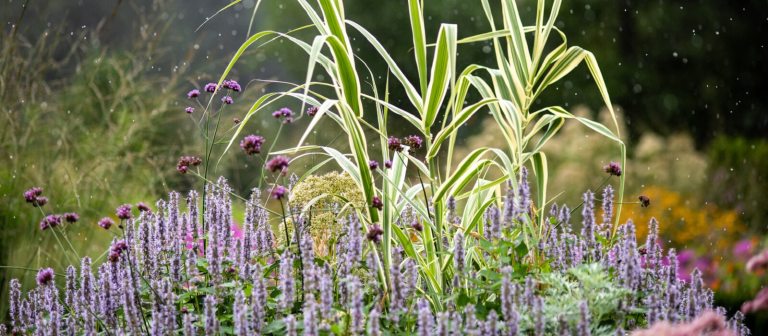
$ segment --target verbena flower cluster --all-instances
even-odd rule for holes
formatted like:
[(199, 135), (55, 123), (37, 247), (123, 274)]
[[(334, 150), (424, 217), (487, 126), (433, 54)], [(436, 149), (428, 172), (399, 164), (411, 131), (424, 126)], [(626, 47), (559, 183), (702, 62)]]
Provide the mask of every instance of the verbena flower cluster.
[[(270, 211), (262, 207), (261, 191), (255, 189), (246, 203), (242, 225), (236, 224), (231, 189), (223, 178), (206, 186), (204, 199), (194, 189), (185, 197), (175, 192), (157, 203), (153, 212), (144, 204), (137, 217), (132, 216), (130, 204), (117, 208), (120, 229), (107, 225), (116, 235), (103, 261), (95, 262), (86, 256), (78, 266), (69, 266), (60, 280), (50, 268), (39, 270), (36, 288), (23, 292), (18, 280), (11, 280), (9, 332), (21, 334), (164, 334), (205, 335), (220, 334), (353, 334), (484, 335), (547, 334), (604, 335), (661, 323), (656, 328), (692, 325), (702, 327), (702, 319), (725, 321), (725, 311), (713, 304), (713, 292), (704, 286), (700, 272), (695, 271), (687, 282), (680, 279), (674, 249), (664, 252), (658, 243), (658, 223), (652, 220), (647, 240), (638, 243), (632, 221), (621, 226), (611, 242), (613, 190), (607, 186), (602, 194), (602, 217), (596, 218), (593, 192), (584, 193), (579, 233), (571, 224), (571, 208), (553, 206), (543, 228), (546, 239), (526, 245), (515, 232), (530, 222), (530, 193), (524, 169), (516, 188), (510, 187), (502, 205), (488, 207), (481, 227), (455, 233), (453, 241), (443, 241), (455, 273), (446, 297), (433, 297), (426, 285), (429, 276), (418, 270), (416, 256), (397, 246), (391, 268), (383, 270), (378, 249), (381, 231), (377, 224), (364, 224), (354, 213), (340, 216), (341, 232), (331, 244), (332, 252), (322, 258), (315, 253), (311, 235), (312, 217), (288, 213), (294, 229), (290, 239), (279, 245), (273, 234)], [(735, 335), (748, 335), (741, 313), (722, 323), (722, 331)], [(410, 231), (423, 220), (407, 206), (400, 215), (400, 230)], [(460, 216), (454, 199), (448, 203), (448, 218)], [(382, 271), (391, 274), (389, 283), (380, 283)], [(56, 280), (64, 283), (60, 293)]]

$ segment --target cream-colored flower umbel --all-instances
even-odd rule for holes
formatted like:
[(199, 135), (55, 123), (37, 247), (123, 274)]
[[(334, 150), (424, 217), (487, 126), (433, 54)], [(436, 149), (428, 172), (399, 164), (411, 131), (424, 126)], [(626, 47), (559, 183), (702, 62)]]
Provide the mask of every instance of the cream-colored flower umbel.
[[(366, 204), (364, 197), (352, 178), (346, 173), (331, 172), (323, 175), (311, 175), (295, 185), (291, 191), (289, 202), (291, 207), (303, 208), (305, 205), (324, 194), (326, 195), (318, 200), (312, 205), (310, 229), (316, 254), (322, 256), (328, 255), (329, 241), (340, 233), (340, 225), (339, 221), (350, 214), (351, 208), (340, 213), (335, 213), (344, 208), (345, 200), (354, 208), (364, 209)], [(285, 237), (284, 233), (276, 236)], [(293, 229), (289, 225), (289, 230)]]

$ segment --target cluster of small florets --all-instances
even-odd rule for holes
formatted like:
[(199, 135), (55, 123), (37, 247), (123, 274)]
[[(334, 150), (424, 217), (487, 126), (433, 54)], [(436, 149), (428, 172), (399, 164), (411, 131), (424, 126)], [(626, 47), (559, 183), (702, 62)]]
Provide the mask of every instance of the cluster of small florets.
[(264, 137), (257, 135), (248, 135), (241, 140), (240, 145), (242, 149), (247, 155), (251, 155), (260, 153), (262, 145), (265, 141)]
[(620, 164), (617, 162), (610, 162), (610, 163), (604, 166), (603, 169), (605, 172), (612, 176), (621, 176), (622, 174), (622, 170)]
[(420, 149), (423, 145), (423, 140), (420, 136), (414, 135), (410, 135), (401, 139), (393, 136), (389, 136), (387, 144), (389, 149), (393, 151), (400, 152), (404, 149), (404, 146), (408, 146), (412, 150), (416, 150)]
[(286, 124), (293, 122), (293, 111), (287, 107), (283, 107), (278, 110), (273, 112), (271, 115), (277, 119), (282, 119), (283, 123)]
[[(205, 85), (203, 89), (206, 92), (211, 93), (215, 93), (217, 90), (217, 88), (229, 90), (233, 92), (240, 92), (242, 89), (239, 83), (234, 80), (224, 80), (221, 85), (222, 86), (217, 86), (217, 84), (212, 82)], [(199, 89), (193, 89), (188, 92), (186, 96), (190, 99), (193, 99), (199, 97), (201, 93)], [(225, 104), (229, 105), (234, 102), (233, 98), (228, 94), (221, 98), (221, 101)], [(185, 112), (189, 114), (193, 114), (195, 110), (192, 106), (185, 107)]]
[(313, 117), (318, 113), (319, 109), (319, 108), (315, 106), (310, 106), (312, 107), (307, 108), (306, 113), (311, 117)]
[(269, 160), (266, 164), (266, 168), (270, 171), (274, 173), (280, 173), (284, 175), (286, 174), (290, 163), (290, 159), (286, 156), (278, 155)]
[(177, 164), (177, 171), (181, 173), (182, 174), (184, 174), (188, 172), (190, 166), (196, 166), (201, 165), (202, 161), (199, 157), (193, 156), (181, 156)]
[(24, 192), (24, 197), (26, 202), (31, 204), (36, 207), (41, 207), (48, 203), (48, 198), (42, 195), (43, 189), (38, 187), (33, 187)]

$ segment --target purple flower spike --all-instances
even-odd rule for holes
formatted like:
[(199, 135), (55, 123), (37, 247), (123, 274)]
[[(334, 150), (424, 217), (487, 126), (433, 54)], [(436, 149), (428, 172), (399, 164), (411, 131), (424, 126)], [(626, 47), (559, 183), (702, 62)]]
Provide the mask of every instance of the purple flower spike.
[(266, 168), (274, 173), (279, 172), (285, 174), (290, 163), (290, 159), (285, 156), (280, 155), (273, 158), (266, 163)]
[(64, 214), (64, 218), (66, 222), (70, 223), (74, 223), (78, 221), (79, 220), (79, 216), (77, 213), (71, 212), (73, 213), (68, 213)]
[(379, 165), (379, 163), (378, 162), (374, 160), (370, 160), (369, 163), (369, 167), (371, 170), (375, 170), (378, 169)]
[(193, 107), (189, 106), (185, 108), (185, 112), (188, 114), (190, 114), (194, 113), (195, 109)]
[(100, 220), (99, 219), (98, 225), (104, 229), (107, 230), (113, 225), (114, 225), (114, 221), (110, 218), (109, 217), (105, 217)]
[(233, 103), (233, 98), (230, 96), (224, 96), (222, 99), (222, 101), (223, 103), (228, 105)]
[(209, 83), (204, 86), (204, 90), (211, 93), (215, 92), (217, 88), (217, 84), (215, 83)]
[(188, 98), (190, 98), (190, 99), (199, 97), (200, 93), (201, 92), (197, 89), (193, 89), (187, 93)]
[(256, 135), (248, 135), (242, 139), (240, 143), (240, 147), (244, 150), (247, 155), (251, 155), (260, 153), (261, 147), (265, 141), (264, 137)]
[(132, 217), (131, 212), (131, 205), (129, 204), (123, 204), (116, 209), (116, 215), (119, 219), (123, 219), (124, 220), (129, 219)]
[(621, 176), (622, 172), (620, 164), (617, 162), (610, 162), (609, 164), (604, 166), (603, 170), (610, 175), (615, 176)]
[(279, 200), (283, 199), (286, 195), (288, 190), (284, 187), (280, 185), (276, 185), (272, 190), (271, 194), (273, 198)]
[(391, 150), (399, 152), (403, 150), (402, 145), (400, 139), (396, 138), (397, 137), (390, 136), (387, 141), (388, 147)]
[(36, 278), (37, 280), (38, 285), (43, 286), (50, 284), (53, 280), (54, 276), (54, 272), (53, 269), (49, 268), (44, 268), (39, 271)]

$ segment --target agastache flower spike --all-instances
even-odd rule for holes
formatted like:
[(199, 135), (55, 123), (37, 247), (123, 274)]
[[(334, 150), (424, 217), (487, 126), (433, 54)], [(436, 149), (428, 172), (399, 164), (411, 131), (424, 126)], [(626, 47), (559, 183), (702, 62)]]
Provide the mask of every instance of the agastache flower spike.
[(287, 311), (293, 306), (294, 296), (294, 286), (293, 263), (293, 256), (287, 248), (281, 257), (279, 271), (279, 279), (278, 283), (282, 296), (279, 302), (279, 306), (282, 311)]
[(454, 250), (453, 255), (454, 267), (457, 274), (463, 274), (464, 270), (465, 257), (463, 244), (464, 238), (462, 233), (456, 232), (454, 239)]
[(211, 295), (207, 295), (204, 300), (204, 312), (205, 334), (208, 335), (216, 335), (219, 330), (219, 322), (216, 313), (216, 301), (215, 296)]

